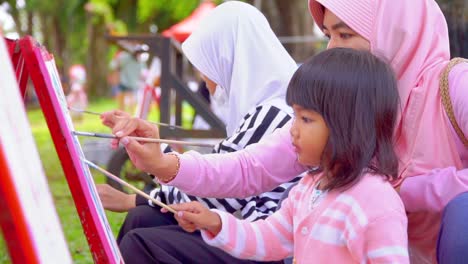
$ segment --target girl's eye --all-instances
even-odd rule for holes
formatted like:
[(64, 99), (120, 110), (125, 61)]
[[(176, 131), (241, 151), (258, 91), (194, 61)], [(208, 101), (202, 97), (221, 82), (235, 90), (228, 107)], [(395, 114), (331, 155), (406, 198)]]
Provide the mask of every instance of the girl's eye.
[(312, 120), (306, 117), (301, 117), (301, 119), (304, 123), (308, 123), (312, 122)]
[(340, 38), (345, 39), (349, 39), (353, 37), (353, 34), (345, 33), (340, 33)]

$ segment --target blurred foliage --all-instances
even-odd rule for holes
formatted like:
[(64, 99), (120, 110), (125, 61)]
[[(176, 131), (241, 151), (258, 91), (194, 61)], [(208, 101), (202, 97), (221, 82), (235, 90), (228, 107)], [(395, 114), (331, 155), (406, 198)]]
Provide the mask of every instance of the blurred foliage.
[[(32, 35), (47, 47), (55, 56), (59, 70), (63, 74), (69, 66), (76, 63), (92, 65), (87, 54), (95, 52), (90, 47), (90, 23), (98, 24), (104, 22), (104, 26), (112, 26), (116, 32), (133, 34), (138, 33), (150, 33), (150, 28), (156, 29), (161, 32), (189, 15), (203, 0), (167, 0), (163, 1), (153, 0), (58, 0), (54, 1), (32, 0), (24, 0), (24, 6), (17, 6), (17, 0), (0, 0), (0, 4), (8, 3), (10, 7), (8, 11), (12, 16), (17, 26), (17, 30), (21, 36), (28, 34)], [(467, 56), (468, 42), (461, 41), (468, 33), (468, 5), (466, 0), (437, 0), (447, 17), (451, 38), (457, 41), (452, 41), (452, 50), (455, 55)], [(89, 4), (94, 7), (92, 11), (85, 9)], [(214, 4), (220, 4), (223, 0), (214, 0)], [(103, 59), (107, 61), (112, 55), (108, 54)], [(267, 5), (268, 1), (263, 1), (263, 6)], [(112, 49), (108, 49), (108, 53), (114, 52)], [(276, 15), (277, 21), (281, 18)], [(251, 0), (246, 2), (255, 2)]]
[(156, 24), (160, 31), (161, 31), (167, 28), (186, 17), (198, 6), (199, 2), (198, 0), (171, 1), (138, 0), (138, 10), (140, 11), (137, 16), (137, 21), (142, 24), (151, 23)]
[[(55, 57), (59, 72), (64, 76), (69, 66), (73, 64), (94, 65), (88, 61), (93, 51), (90, 47), (90, 27), (99, 27), (103, 26), (121, 33), (136, 34), (145, 34), (150, 33), (150, 28), (157, 27), (160, 32), (188, 16), (204, 0), (169, 0), (165, 1), (143, 0), (60, 0), (54, 1), (32, 0), (24, 0), (24, 6), (19, 6), (15, 0), (0, 0), (0, 4), (8, 3), (9, 7), (8, 11), (12, 16), (16, 25), (16, 29), (20, 36), (31, 35), (44, 45)], [(214, 3), (219, 4), (223, 0), (215, 0)], [(112, 56), (108, 55), (102, 58), (106, 60)], [(114, 50), (108, 49), (109, 54)], [(103, 54), (94, 54), (98, 57)]]

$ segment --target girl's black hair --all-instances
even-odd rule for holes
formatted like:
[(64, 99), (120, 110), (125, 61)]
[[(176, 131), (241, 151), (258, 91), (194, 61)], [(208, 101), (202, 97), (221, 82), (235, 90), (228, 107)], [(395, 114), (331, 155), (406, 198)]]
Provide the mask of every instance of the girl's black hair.
[(297, 105), (309, 110), (315, 111), (323, 117), (329, 129), (329, 139), (322, 155), (321, 169), (326, 173), (327, 182), (325, 189), (349, 188), (359, 181), (365, 171), (383, 175), (389, 180), (396, 180), (398, 172), (398, 160), (393, 147), (393, 135), (399, 104), (399, 98), (396, 79), (390, 66), (369, 52), (343, 48), (333, 48), (320, 53), (310, 59), (299, 67), (289, 83), (286, 99), (289, 105)]

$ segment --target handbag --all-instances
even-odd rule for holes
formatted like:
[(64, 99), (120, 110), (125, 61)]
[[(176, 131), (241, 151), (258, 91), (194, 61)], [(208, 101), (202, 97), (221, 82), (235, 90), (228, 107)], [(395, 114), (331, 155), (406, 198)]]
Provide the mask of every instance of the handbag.
[(460, 58), (453, 58), (449, 63), (446, 68), (442, 73), (439, 84), (441, 99), (443, 105), (451, 123), (461, 141), (462, 141), (465, 147), (468, 147), (468, 140), (459, 126), (455, 118), (449, 92), (449, 85), (448, 76), (452, 68), (456, 65), (463, 62), (468, 63), (468, 59)]

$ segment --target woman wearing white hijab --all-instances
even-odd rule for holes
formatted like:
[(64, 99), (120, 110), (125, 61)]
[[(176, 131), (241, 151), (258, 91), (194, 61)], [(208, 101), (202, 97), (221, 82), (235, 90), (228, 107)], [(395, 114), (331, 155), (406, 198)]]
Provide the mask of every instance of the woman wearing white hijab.
[[(182, 45), (183, 52), (191, 62), (202, 74), (213, 100), (227, 108), (226, 123), (226, 129), (228, 137), (215, 147), (213, 152), (220, 153), (232, 152), (243, 148), (250, 144), (257, 142), (265, 135), (272, 133), (275, 129), (281, 127), (290, 120), (292, 111), (285, 101), (285, 95), (289, 81), (298, 66), (288, 54), (274, 34), (264, 16), (256, 9), (248, 4), (237, 2), (229, 2), (219, 6), (202, 21), (198, 28)], [(256, 263), (253, 261), (237, 259), (218, 249), (205, 244), (199, 232), (187, 233), (180, 228), (172, 215), (162, 213), (150, 202), (142, 198), (132, 195), (118, 194), (131, 201), (132, 207), (119, 234), (118, 240), (125, 263)], [(281, 194), (294, 182), (299, 181), (298, 177), (290, 182), (281, 185), (272, 191), (244, 199), (223, 199), (194, 197), (170, 186), (163, 186), (150, 192), (153, 197), (168, 204), (196, 201), (200, 201), (210, 208), (226, 211), (230, 213), (239, 212), (242, 218), (254, 221), (265, 217), (274, 212)], [(120, 209), (103, 202), (104, 206), (115, 211), (126, 211), (130, 209), (121, 207), (128, 202), (120, 202)], [(120, 198), (113, 201), (122, 201)]]

